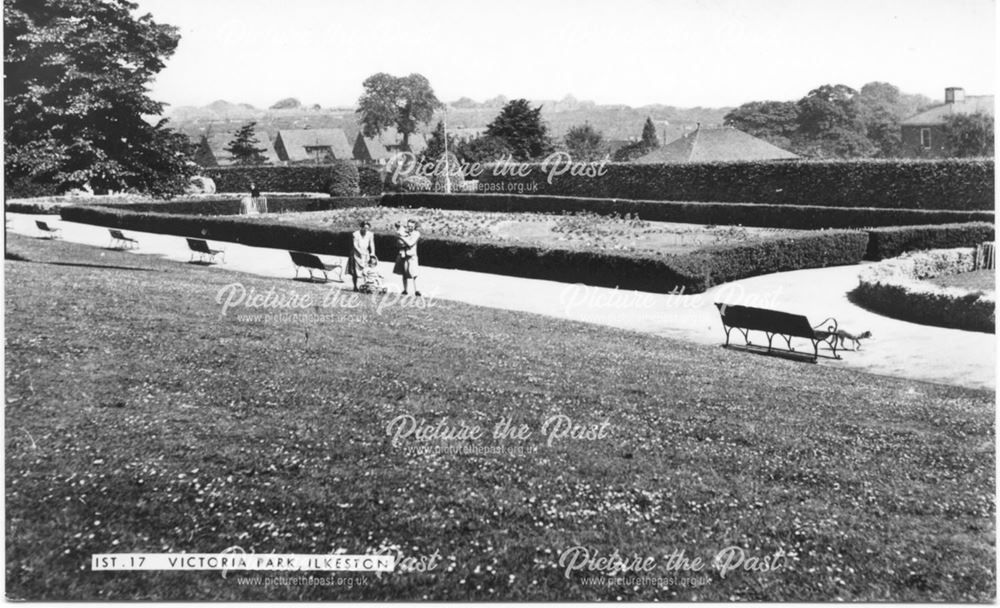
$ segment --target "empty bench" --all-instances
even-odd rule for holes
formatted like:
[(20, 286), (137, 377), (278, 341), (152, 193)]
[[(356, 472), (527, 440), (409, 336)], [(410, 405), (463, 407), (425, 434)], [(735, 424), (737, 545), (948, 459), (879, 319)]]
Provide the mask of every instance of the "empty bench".
[(61, 229), (57, 227), (50, 227), (45, 221), (37, 220), (35, 222), (37, 228), (42, 234), (42, 238), (48, 238), (52, 239), (57, 238), (60, 236)]
[[(750, 339), (749, 331), (759, 331), (764, 333), (767, 338), (767, 353), (791, 353), (809, 358), (812, 362), (816, 362), (819, 356), (818, 350), (820, 343), (827, 342), (831, 346), (834, 358), (840, 359), (836, 347), (837, 321), (831, 318), (816, 326), (811, 325), (806, 316), (754, 307), (716, 303), (726, 334), (726, 347), (730, 346), (730, 332), (735, 329), (742, 333), (748, 348), (754, 346)], [(793, 337), (803, 338), (811, 342), (814, 352), (811, 356), (807, 353), (799, 353), (790, 345)], [(787, 349), (775, 349), (773, 343), (774, 336), (779, 336), (785, 340)], [(833, 322), (824, 329), (819, 328), (827, 322)]]
[(225, 260), (225, 251), (222, 249), (214, 249), (210, 248), (208, 242), (202, 239), (187, 238), (187, 242), (191, 253), (191, 258), (188, 262), (193, 262), (196, 255), (198, 256), (200, 262), (210, 263), (214, 263), (216, 256), (221, 257), (224, 264)]
[(120, 230), (113, 229), (109, 229), (111, 240), (108, 248), (115, 249), (128, 249), (138, 247), (138, 242), (136, 239), (125, 236)]
[(313, 280), (313, 271), (322, 272), (325, 281), (329, 281), (328, 272), (335, 270), (337, 271), (337, 282), (343, 282), (343, 267), (340, 263), (329, 264), (325, 264), (317, 255), (309, 253), (296, 251), (289, 251), (290, 256), (295, 267), (295, 278), (298, 278), (299, 269), (304, 269), (308, 271), (310, 280)]

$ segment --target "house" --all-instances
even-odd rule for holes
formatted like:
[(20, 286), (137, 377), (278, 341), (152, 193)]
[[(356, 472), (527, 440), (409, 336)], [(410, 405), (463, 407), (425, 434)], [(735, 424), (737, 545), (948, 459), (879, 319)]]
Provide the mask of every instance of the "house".
[(301, 129), (279, 130), (275, 138), (274, 147), (276, 153), (281, 160), (290, 163), (323, 163), (331, 159), (340, 160), (349, 160), (353, 158), (353, 152), (346, 135), (342, 129), (336, 128), (324, 128), (322, 129)]
[(951, 87), (945, 89), (945, 103), (919, 113), (901, 122), (901, 136), (902, 154), (907, 157), (922, 158), (945, 157), (945, 141), (946, 137), (944, 127), (947, 118), (953, 115), (983, 113), (994, 117), (994, 95), (967, 96), (962, 88)]
[(353, 151), (353, 157), (360, 162), (384, 164), (396, 153), (408, 151), (414, 154), (419, 154), (428, 147), (425, 135), (420, 133), (411, 133), (408, 138), (408, 150), (403, 149), (402, 137), (395, 129), (390, 127), (376, 137), (365, 137), (363, 132), (359, 132), (355, 140)]
[[(210, 129), (208, 133), (201, 136), (194, 156), (195, 162), (204, 168), (234, 165), (235, 161), (232, 155), (226, 149), (235, 138), (238, 129), (219, 131), (214, 131)], [(254, 129), (254, 138), (259, 142), (256, 147), (265, 149), (261, 154), (267, 164), (278, 164), (279, 160), (268, 134), (262, 128)]]
[(742, 161), (779, 160), (798, 159), (797, 155), (777, 147), (763, 140), (731, 127), (720, 127), (704, 128), (699, 125), (695, 130), (632, 161), (643, 164)]

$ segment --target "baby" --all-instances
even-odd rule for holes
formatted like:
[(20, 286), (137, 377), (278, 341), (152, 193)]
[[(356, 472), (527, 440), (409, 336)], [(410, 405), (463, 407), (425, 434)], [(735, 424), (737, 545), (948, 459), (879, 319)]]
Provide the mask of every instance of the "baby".
[(383, 277), (378, 271), (378, 258), (374, 255), (369, 257), (368, 263), (365, 269), (362, 271), (361, 276), (364, 282), (360, 288), (361, 292), (379, 294), (386, 293), (387, 288), (382, 285)]

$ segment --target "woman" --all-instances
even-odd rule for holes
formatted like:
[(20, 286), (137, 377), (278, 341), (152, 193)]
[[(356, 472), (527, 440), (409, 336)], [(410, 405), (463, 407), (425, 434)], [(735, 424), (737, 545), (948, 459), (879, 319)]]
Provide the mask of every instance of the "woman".
[(347, 269), (353, 280), (353, 290), (358, 292), (358, 277), (362, 275), (371, 257), (376, 256), (374, 244), (374, 240), (370, 222), (363, 220), (359, 224), (359, 230), (352, 233), (352, 250), (351, 255), (348, 260)]
[(396, 224), (399, 250), (393, 272), (402, 276), (403, 286), (402, 295), (408, 295), (408, 280), (413, 279), (414, 296), (422, 296), (417, 289), (416, 280), (419, 268), (417, 252), (417, 243), (420, 237), (417, 227), (417, 221), (410, 219), (404, 228)]

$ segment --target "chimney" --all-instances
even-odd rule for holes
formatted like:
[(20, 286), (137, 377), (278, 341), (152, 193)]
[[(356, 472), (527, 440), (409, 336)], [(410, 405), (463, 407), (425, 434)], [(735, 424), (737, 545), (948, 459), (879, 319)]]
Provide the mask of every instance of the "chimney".
[(964, 89), (957, 87), (950, 87), (945, 89), (945, 104), (964, 103), (965, 97)]

